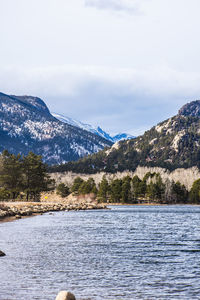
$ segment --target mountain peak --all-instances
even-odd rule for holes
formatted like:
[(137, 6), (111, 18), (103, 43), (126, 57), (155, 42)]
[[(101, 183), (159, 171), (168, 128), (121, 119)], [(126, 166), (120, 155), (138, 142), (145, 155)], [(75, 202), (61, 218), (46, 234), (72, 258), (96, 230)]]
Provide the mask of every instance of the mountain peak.
[(184, 105), (179, 111), (178, 114), (179, 115), (187, 116), (200, 117), (200, 100), (196, 100), (194, 101), (193, 101)]
[(138, 166), (153, 167), (161, 167), (171, 171), (177, 168), (183, 168), (198, 167), (200, 170), (200, 100), (196, 100), (185, 105), (180, 109), (178, 114), (164, 121), (153, 127), (142, 135), (134, 139), (126, 140), (116, 143), (109, 149), (104, 150), (98, 154), (71, 164), (66, 164), (65, 168), (61, 171), (71, 171), (76, 172), (82, 170), (89, 173), (96, 173), (101, 171), (113, 173), (125, 171), (134, 171)]
[(57, 113), (53, 113), (52, 111), (52, 114), (54, 117), (62, 122), (81, 128), (89, 132), (93, 132), (92, 133), (104, 138), (105, 139), (113, 143), (117, 142), (118, 141), (134, 138), (134, 136), (125, 133), (121, 133), (114, 136), (112, 136), (101, 128), (100, 126), (95, 127), (89, 124), (86, 124), (82, 122), (71, 118), (66, 116), (61, 115)]
[(20, 153), (25, 155), (30, 151), (43, 156), (44, 163), (52, 164), (56, 164), (78, 159), (83, 156), (88, 155), (103, 149), (105, 147), (110, 146), (113, 144), (105, 139), (92, 133), (81, 129), (69, 124), (65, 124), (54, 117), (51, 114), (45, 103), (40, 98), (31, 96), (11, 96), (0, 92), (0, 153), (5, 149), (14, 154)]
[(22, 96), (19, 96), (11, 95), (11, 97), (20, 101), (24, 103), (25, 104), (31, 105), (34, 108), (40, 111), (40, 112), (44, 112), (49, 114), (50, 113), (48, 108), (44, 102), (43, 100), (38, 97), (26, 95)]

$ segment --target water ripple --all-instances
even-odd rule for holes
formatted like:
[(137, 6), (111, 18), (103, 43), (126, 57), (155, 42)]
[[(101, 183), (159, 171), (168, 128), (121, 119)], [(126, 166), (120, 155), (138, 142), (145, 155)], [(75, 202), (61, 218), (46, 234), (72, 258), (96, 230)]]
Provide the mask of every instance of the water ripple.
[(118, 206), (108, 211), (68, 212), (58, 212), (53, 215), (47, 214), (13, 222), (0, 224), (0, 248), (8, 255), (0, 260), (0, 300), (30, 300), (34, 299), (53, 300), (60, 289), (71, 290), (76, 295), (78, 300), (134, 300), (141, 299), (148, 300), (155, 299), (164, 300), (173, 299), (177, 300), (200, 299), (200, 269), (199, 265), (200, 257), (200, 229), (199, 225), (200, 207), (196, 206)]

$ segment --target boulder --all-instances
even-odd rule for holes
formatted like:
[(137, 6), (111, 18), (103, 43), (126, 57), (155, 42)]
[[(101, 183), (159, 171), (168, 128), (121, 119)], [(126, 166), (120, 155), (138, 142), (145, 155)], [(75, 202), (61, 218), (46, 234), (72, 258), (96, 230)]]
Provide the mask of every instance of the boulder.
[(7, 255), (6, 254), (0, 250), (0, 257)]
[(56, 300), (76, 300), (75, 296), (71, 293), (67, 291), (60, 291), (56, 298)]
[(21, 219), (21, 216), (19, 215), (15, 215), (16, 220), (17, 219)]

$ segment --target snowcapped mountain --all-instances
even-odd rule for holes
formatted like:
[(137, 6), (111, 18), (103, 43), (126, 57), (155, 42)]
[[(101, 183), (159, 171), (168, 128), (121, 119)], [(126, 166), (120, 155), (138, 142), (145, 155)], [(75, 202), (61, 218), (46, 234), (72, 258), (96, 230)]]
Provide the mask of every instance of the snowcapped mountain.
[[(67, 171), (80, 172), (84, 169), (84, 173), (96, 173), (101, 171), (114, 173), (118, 171), (134, 171), (138, 166), (149, 167), (156, 167), (168, 169), (170, 171), (177, 169), (196, 167), (200, 170), (200, 99), (186, 104), (179, 110), (178, 114), (156, 125), (137, 138), (115, 143), (111, 148), (103, 150), (95, 155), (91, 155), (88, 159), (81, 160), (67, 164), (61, 169), (62, 172)], [(54, 169), (54, 171), (59, 171), (59, 169)]]
[(44, 102), (40, 98), (29, 96), (12, 96), (0, 93), (0, 153), (5, 149), (14, 154), (20, 153), (25, 155), (30, 151), (42, 155), (45, 162), (49, 164), (57, 164), (79, 159), (81, 157), (97, 152), (107, 146), (111, 146), (113, 144), (106, 139), (91, 132), (84, 130), (79, 126), (73, 125), (57, 119), (52, 115)]
[(114, 143), (119, 141), (132, 139), (136, 137), (129, 134), (124, 133), (120, 133), (118, 134), (114, 136), (113, 136), (112, 140)]
[(118, 141), (123, 140), (134, 138), (134, 136), (129, 135), (131, 134), (122, 133), (112, 136), (103, 130), (98, 126), (99, 127), (94, 127), (91, 125), (83, 123), (82, 122), (60, 114), (56, 113), (52, 113), (53, 116), (59, 120), (63, 122), (77, 127), (93, 133), (104, 138), (109, 141), (113, 142), (114, 143)]

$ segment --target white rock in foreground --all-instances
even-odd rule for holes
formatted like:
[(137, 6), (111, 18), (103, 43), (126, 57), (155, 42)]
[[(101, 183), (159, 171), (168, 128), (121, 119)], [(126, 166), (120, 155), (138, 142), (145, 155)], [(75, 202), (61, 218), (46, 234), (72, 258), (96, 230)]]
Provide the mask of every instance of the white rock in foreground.
[(59, 292), (58, 296), (57, 294), (56, 300), (76, 300), (75, 296), (71, 293), (66, 291), (62, 291), (60, 292)]

